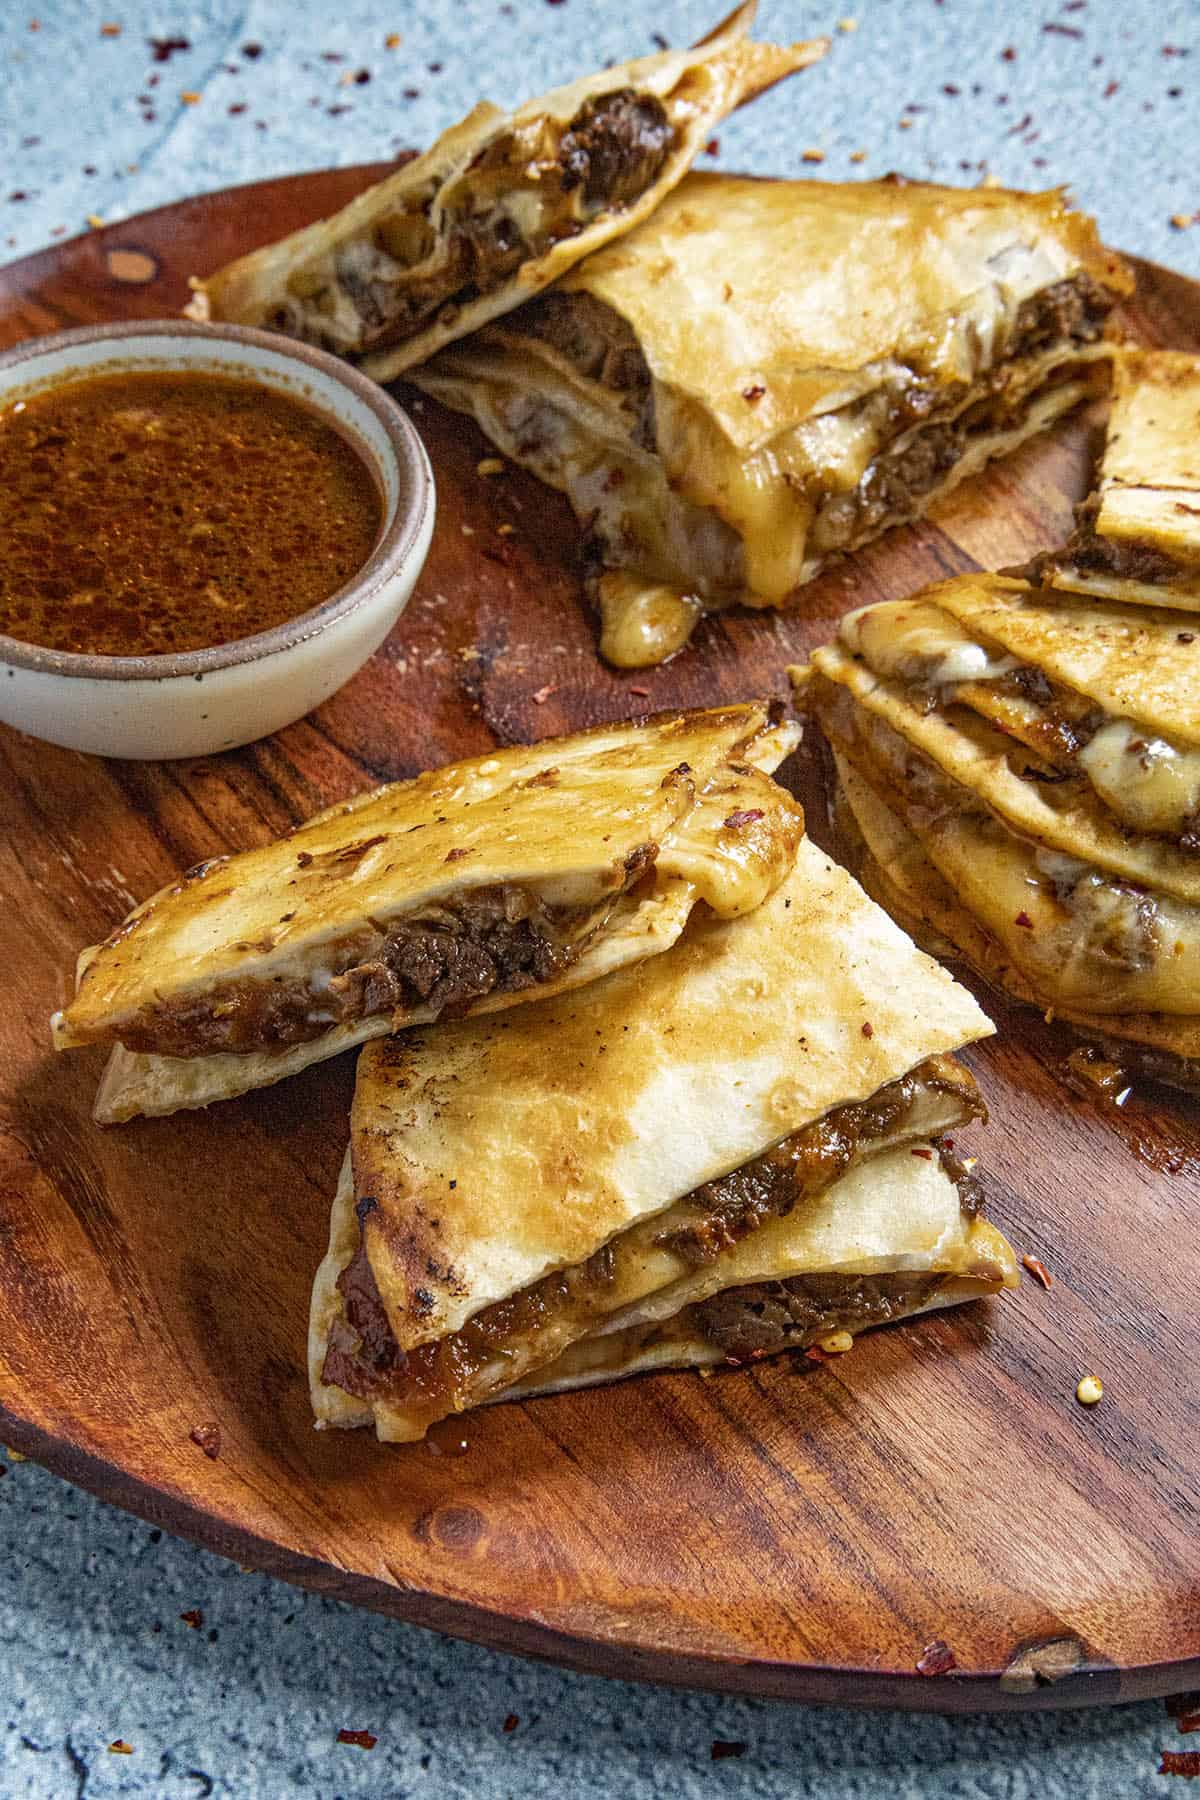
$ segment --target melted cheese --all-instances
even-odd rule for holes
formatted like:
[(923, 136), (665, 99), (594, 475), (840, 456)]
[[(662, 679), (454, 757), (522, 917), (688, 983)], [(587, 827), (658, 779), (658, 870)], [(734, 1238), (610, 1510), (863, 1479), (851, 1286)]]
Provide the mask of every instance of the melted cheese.
[(698, 598), (666, 585), (621, 572), (609, 572), (600, 578), (598, 589), (602, 628), (600, 649), (605, 659), (617, 668), (640, 668), (664, 663), (684, 647), (704, 609)]
[(1126, 719), (1111, 719), (1079, 753), (1079, 763), (1101, 799), (1137, 831), (1176, 832), (1200, 807), (1200, 750), (1184, 749), (1162, 737), (1154, 737)]
[(849, 613), (841, 622), (838, 634), (848, 650), (865, 661), (880, 677), (931, 687), (946, 687), (965, 682), (994, 680), (1020, 666), (1018, 658), (979, 641), (941, 608), (929, 602), (907, 601), (872, 605)]
[(965, 907), (994, 935), (1015, 965), (1045, 1000), (1102, 1015), (1147, 1012), (1181, 1015), (1200, 1015), (1200, 909), (1163, 895), (1147, 895), (1118, 882), (1094, 866), (1060, 854), (1034, 850), (990, 816), (960, 815), (930, 824), (913, 812), (905, 820)]

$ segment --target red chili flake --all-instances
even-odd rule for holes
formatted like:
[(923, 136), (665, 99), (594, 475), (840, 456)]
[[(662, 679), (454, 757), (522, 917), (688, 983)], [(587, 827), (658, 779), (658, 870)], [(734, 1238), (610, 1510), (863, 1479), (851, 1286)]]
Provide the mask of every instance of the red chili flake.
[(444, 64), (438, 61), (427, 63), (428, 72), (434, 75), (437, 75), (443, 72)]
[(175, 52), (185, 52), (191, 48), (188, 38), (176, 36), (162, 38), (149, 38), (147, 42), (153, 54), (153, 60), (157, 63), (167, 63)]
[(950, 83), (945, 83), (942, 89), (943, 93), (949, 97), (958, 97), (961, 90), (957, 85)]
[(10, 202), (22, 202), (27, 200), (28, 196), (27, 192), (23, 190), (14, 190), (9, 195)]
[(1053, 1279), (1048, 1271), (1038, 1258), (1029, 1254), (1022, 1256), (1022, 1264), (1035, 1278), (1045, 1290), (1049, 1291), (1053, 1285)]
[(742, 390), (743, 399), (752, 404), (757, 402), (765, 393), (765, 387), (760, 384), (754, 384)]
[(764, 809), (747, 809), (734, 811), (724, 819), (724, 827), (731, 829), (737, 829), (757, 821), (764, 817)]
[(337, 117), (353, 109), (346, 105), (332, 105), (326, 109), (328, 117)]
[(1200, 1729), (1200, 1692), (1191, 1692), (1168, 1697), (1164, 1701), (1166, 1713), (1178, 1722), (1178, 1727), (1181, 1732), (1191, 1732)]
[(247, 107), (246, 103), (239, 102), (230, 105), (227, 110), (229, 115), (236, 116), (246, 113)]
[(112, 1741), (108, 1746), (108, 1752), (123, 1755), (129, 1755), (133, 1754), (133, 1746), (124, 1740), (119, 1738)]
[[(330, 51), (320, 53), (323, 60), (333, 64), (338, 64), (344, 60), (343, 53)], [(389, 42), (388, 47), (391, 48), (397, 47)], [(397, 45), (400, 39), (397, 36)]]
[(603, 484), (605, 491), (611, 491), (623, 485), (626, 478), (626, 471), (619, 466), (615, 466), (608, 471)]
[(371, 74), (369, 70), (365, 68), (361, 68), (354, 73), (353, 77), (355, 85), (364, 85), (370, 82), (371, 78)]
[(1033, 922), (1027, 912), (1021, 911), (1016, 917), (1014, 922), (1019, 926), (1026, 929), (1033, 930)]
[(504, 1733), (510, 1734), (516, 1730), (520, 1722), (519, 1716), (514, 1713), (508, 1714), (503, 1722), (502, 1729)]
[(1001, 59), (1009, 63), (1015, 62), (1017, 55), (1017, 50), (1011, 45), (1004, 48), (1000, 53)]
[(337, 1743), (352, 1745), (368, 1751), (373, 1749), (378, 1741), (377, 1737), (369, 1731), (364, 1729), (351, 1729), (341, 1728), (337, 1734)]
[(954, 1654), (946, 1642), (942, 1640), (934, 1640), (926, 1646), (916, 1664), (917, 1672), (923, 1676), (929, 1677), (943, 1675), (958, 1666)]
[(649, 697), (650, 691), (648, 688), (638, 685), (631, 685), (628, 689), (629, 694), (640, 698)]
[(748, 1744), (744, 1741), (730, 1740), (712, 1740), (710, 1754), (713, 1762), (744, 1756), (748, 1748)]
[(869, 1039), (873, 1037), (874, 1033), (873, 1025), (868, 1021), (864, 1021), (861, 1027), (861, 1034), (864, 1038)]
[(210, 1460), (216, 1460), (221, 1454), (221, 1433), (219, 1425), (214, 1422), (209, 1422), (194, 1427), (189, 1434), (190, 1440), (197, 1445)]
[(474, 853), (470, 848), (455, 848), (448, 852), (444, 860), (447, 863), (459, 861)]
[(921, 1147), (914, 1147), (911, 1151), (912, 1155), (921, 1159), (931, 1161), (935, 1158), (932, 1149)]
[(1161, 1754), (1161, 1761), (1157, 1772), (1161, 1775), (1172, 1775), (1190, 1778), (1200, 1777), (1200, 1752), (1191, 1751), (1185, 1752), (1173, 1752), (1165, 1749)]
[(100, 35), (105, 38), (115, 38), (121, 35), (122, 27), (119, 23), (109, 22), (105, 22), (100, 25)]
[(186, 1610), (179, 1615), (179, 1620), (193, 1630), (198, 1630), (202, 1628), (204, 1621), (202, 1610), (196, 1608)]
[(806, 1359), (815, 1363), (822, 1363), (835, 1360), (830, 1354), (826, 1352), (817, 1344), (813, 1344), (806, 1349), (804, 1353)]
[(403, 90), (403, 97), (408, 100), (415, 100), (420, 97), (420, 89), (415, 87), (408, 87)]
[(1042, 24), (1043, 33), (1060, 35), (1075, 39), (1082, 39), (1083, 33), (1079, 28), (1065, 25), (1053, 21)]
[(256, 60), (261, 56), (263, 48), (261, 44), (257, 42), (248, 42), (241, 47), (241, 54), (250, 61)]
[(1176, 634), (1176, 641), (1183, 644), (1190, 644), (1195, 641), (1195, 634), (1191, 632), (1183, 631)]
[(1103, 91), (1102, 97), (1106, 99), (1111, 97), (1117, 93), (1120, 85), (1119, 81), (1112, 79), (1107, 84)]
[(553, 695), (558, 689), (558, 683), (548, 683), (534, 692), (532, 698), (534, 704), (541, 705)]
[(1186, 57), (1190, 53), (1188, 49), (1165, 43), (1162, 47), (1161, 54), (1165, 57)]
[(556, 6), (564, 4), (566, 0), (547, 0), (547, 5)]
[(718, 137), (713, 137), (705, 144), (705, 153), (714, 157), (718, 155), (720, 151), (720, 141)]

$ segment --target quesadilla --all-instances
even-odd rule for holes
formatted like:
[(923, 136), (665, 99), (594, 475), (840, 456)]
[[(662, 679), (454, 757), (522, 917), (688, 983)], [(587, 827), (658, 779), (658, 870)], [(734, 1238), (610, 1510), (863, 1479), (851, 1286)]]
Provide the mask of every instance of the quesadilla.
[[(723, 1291), (783, 1282), (789, 1321), (778, 1347), (839, 1323), (855, 1326), (1011, 1279), (1011, 1257), (935, 1158), (934, 1143), (984, 1113), (973, 1079), (948, 1053), (992, 1029), (972, 998), (913, 945), (838, 866), (804, 839), (789, 877), (758, 909), (733, 921), (702, 914), (668, 953), (577, 993), (540, 1001), (503, 1017), (461, 1021), (372, 1043), (360, 1058), (347, 1161), (333, 1209), (329, 1250), (315, 1281), (310, 1326), (310, 1371), (315, 1414), (324, 1425), (374, 1424), (383, 1439), (418, 1439), (436, 1419), (527, 1388), (609, 1378), (647, 1361), (717, 1361), (735, 1340), (716, 1320)], [(842, 1185), (861, 1170), (863, 1179), (842, 1213)]]
[(726, 113), (826, 53), (828, 39), (785, 47), (748, 41), (757, 5), (750, 0), (692, 50), (667, 51), (620, 64), (527, 102), (511, 113), (483, 101), (423, 154), (328, 218), (242, 258), (204, 280), (194, 280), (190, 317), (271, 328), (343, 355), (369, 356), (369, 373), (384, 381), (540, 291), (585, 256), (644, 219), (682, 177)]
[(1092, 220), (1068, 208), (1061, 194), (952, 189), (894, 180), (844, 184), (763, 180), (691, 173), (638, 229), (577, 266), (547, 294), (436, 357), (412, 378), (437, 399), (472, 415), (502, 452), (566, 493), (587, 530), (599, 581), (604, 655), (625, 666), (657, 660), (679, 648), (703, 608), (787, 605), (835, 554), (856, 549), (894, 523), (913, 519), (956, 483), (1047, 425), (1107, 377), (1106, 318), (1132, 281), (1122, 262), (1100, 245)]
[(923, 921), (999, 987), (1064, 1017), (1104, 1043), (1125, 1042), (1124, 1061), (1187, 1087), (1200, 1080), (1200, 706), (1196, 646), (1173, 612), (1079, 600), (994, 575), (970, 575), (940, 584), (908, 601), (870, 606), (843, 619), (837, 644), (815, 651), (810, 670), (797, 672), (805, 704), (835, 751), (843, 801), (868, 857), (862, 879), (904, 922)]
[(771, 723), (764, 705), (741, 705), (600, 728), (533, 746), (508, 749), (387, 786), (333, 807), (275, 843), (203, 863), (135, 909), (105, 943), (81, 954), (75, 999), (52, 1021), (58, 1049), (97, 1042), (117, 1045), (96, 1104), (102, 1122), (201, 1105), (258, 1087), (399, 1026), (501, 1007), (574, 987), (668, 948), (701, 898), (720, 916), (733, 916), (758, 905), (789, 870), (804, 826), (799, 805), (768, 776), (799, 740), (796, 727)]
[(1098, 488), (1077, 511), (1076, 529), (1063, 550), (1037, 560), (1038, 577), (1053, 586), (1116, 601), (1200, 612), (1200, 357), (1177, 351), (1130, 349), (1115, 364), (1112, 405)]

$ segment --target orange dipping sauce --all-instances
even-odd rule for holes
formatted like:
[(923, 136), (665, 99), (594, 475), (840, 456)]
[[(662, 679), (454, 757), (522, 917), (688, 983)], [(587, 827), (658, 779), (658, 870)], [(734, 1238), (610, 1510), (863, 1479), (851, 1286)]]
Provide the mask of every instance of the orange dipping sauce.
[(0, 631), (24, 642), (63, 651), (114, 656), (176, 653), (210, 647), (270, 629), (327, 600), (353, 577), (372, 553), (382, 521), (383, 503), (370, 471), (350, 443), (305, 403), (250, 381), (203, 372), (114, 374), (63, 384), (0, 408)]

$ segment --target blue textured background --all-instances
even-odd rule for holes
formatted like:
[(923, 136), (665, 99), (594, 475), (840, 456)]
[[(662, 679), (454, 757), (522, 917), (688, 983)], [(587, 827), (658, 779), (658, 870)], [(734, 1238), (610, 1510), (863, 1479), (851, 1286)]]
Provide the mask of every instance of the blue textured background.
[[(239, 1571), (65, 1488), (32, 1464), (0, 1466), (0, 1794), (44, 1800), (123, 1795), (254, 1800), (552, 1797), (556, 1800), (749, 1799), (1101, 1800), (1172, 1792), (1157, 1770), (1160, 1750), (1190, 1747), (1159, 1704), (1091, 1713), (959, 1721), (777, 1707), (615, 1685), (541, 1669), (371, 1617)], [(649, 50), (653, 31), (683, 43), (709, 25), (718, 6), (671, 0), (636, 7), (603, 0), (418, 0), (172, 5), (171, 0), (0, 0), (0, 251), (11, 257), (84, 229), (89, 213), (109, 221), (199, 190), (302, 168), (366, 160), (428, 141), (479, 95), (514, 101), (601, 61)], [(797, 174), (804, 150), (823, 150), (826, 177), (904, 171), (969, 184), (989, 170), (1014, 186), (1069, 182), (1114, 244), (1200, 274), (1200, 223), (1173, 225), (1200, 212), (1200, 10), (1179, 0), (1150, 6), (1094, 0), (1004, 6), (999, 0), (840, 0), (858, 29), (837, 31), (837, 13), (791, 0), (763, 0), (762, 34), (788, 38), (833, 31), (832, 56), (720, 129), (719, 165)], [(339, 1727), (369, 1728), (380, 1740), (370, 1753), (335, 1743)], [(713, 1764), (713, 1739), (743, 1741), (745, 1754)], [(157, 61), (149, 40), (187, 40)], [(190, 1629), (178, 1615), (199, 1608), (204, 1626)], [(107, 1752), (117, 1736), (134, 1746), (129, 1757)]]

